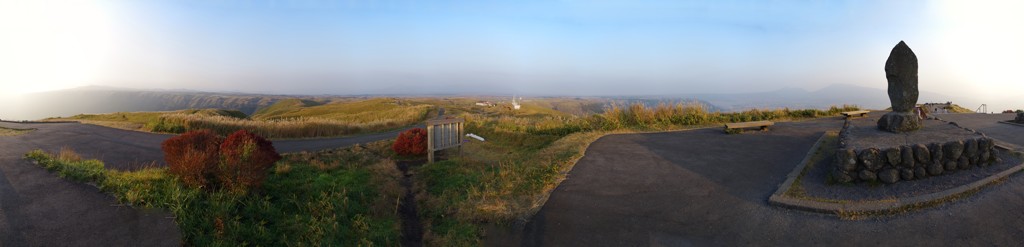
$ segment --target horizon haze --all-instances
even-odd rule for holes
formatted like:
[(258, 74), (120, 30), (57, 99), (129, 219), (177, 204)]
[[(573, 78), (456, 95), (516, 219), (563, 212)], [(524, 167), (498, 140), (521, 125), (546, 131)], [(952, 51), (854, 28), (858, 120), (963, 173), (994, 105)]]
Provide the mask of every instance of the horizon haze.
[(73, 2), (43, 1), (0, 1), (0, 26), (5, 38), (0, 40), (0, 95), (9, 101), (33, 93), (94, 85), (145, 90), (165, 89), (269, 94), (340, 95), (509, 94), (587, 96), (691, 95), (696, 94), (746, 94), (788, 89), (815, 91), (837, 84), (879, 89), (886, 87), (883, 65), (891, 47), (904, 39), (920, 58), (920, 90), (946, 95), (972, 109), (983, 102), (996, 110), (1024, 108), (1024, 84), (1018, 68), (1024, 67), (1024, 33), (1016, 24), (1024, 22), (1024, 3), (1012, 1), (838, 1), (816, 2), (778, 1), (542, 1), (430, 2), (408, 1), (88, 1)]

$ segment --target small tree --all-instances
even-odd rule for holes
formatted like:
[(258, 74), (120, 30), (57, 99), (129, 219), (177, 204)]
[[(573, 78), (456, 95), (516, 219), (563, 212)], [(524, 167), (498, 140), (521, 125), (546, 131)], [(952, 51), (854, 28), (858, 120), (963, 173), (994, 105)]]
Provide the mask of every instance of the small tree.
[(421, 128), (414, 128), (400, 133), (392, 147), (395, 152), (400, 155), (413, 156), (423, 155), (427, 153), (427, 131)]
[(208, 186), (212, 175), (212, 170), (219, 160), (219, 155), (218, 150), (223, 138), (215, 134), (209, 130), (199, 130), (197, 131), (190, 131), (178, 136), (172, 137), (164, 141), (161, 145), (167, 163), (169, 167), (169, 173), (177, 176), (186, 185), (200, 188)]
[(282, 158), (276, 151), (271, 142), (258, 135), (249, 132), (244, 130), (240, 130), (228, 136), (220, 147), (221, 161), (216, 172), (219, 180), (225, 189), (237, 192), (246, 192), (261, 185), (269, 170), (275, 162)]

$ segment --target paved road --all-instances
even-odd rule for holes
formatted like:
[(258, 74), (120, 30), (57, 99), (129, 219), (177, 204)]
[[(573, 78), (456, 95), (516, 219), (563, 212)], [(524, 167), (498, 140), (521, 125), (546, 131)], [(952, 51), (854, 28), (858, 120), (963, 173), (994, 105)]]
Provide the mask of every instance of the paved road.
[[(769, 206), (766, 201), (824, 130), (838, 130), (843, 122), (838, 117), (803, 122), (779, 123), (770, 132), (726, 135), (719, 129), (704, 129), (679, 132), (606, 136), (595, 142), (534, 218), (520, 231), (490, 233), (484, 243), (495, 246), (786, 246), (810, 246), (833, 245), (847, 246), (880, 245), (908, 246), (1019, 245), (1024, 242), (1024, 212), (1017, 209), (1024, 207), (1024, 180), (1017, 174), (1008, 181), (981, 191), (973, 197), (938, 207), (891, 217), (848, 221), (825, 215), (788, 210)], [(998, 127), (994, 121), (979, 120), (963, 124), (973, 128), (992, 131), (993, 138), (1008, 137), (1005, 141), (1023, 145), (1024, 126), (1017, 129)], [(978, 116), (959, 116), (974, 119)], [(880, 114), (868, 116), (876, 119)]]
[[(98, 126), (73, 123), (48, 123), (28, 124), (0, 122), (0, 126), (11, 128), (36, 128), (37, 130), (23, 135), (8, 137), (0, 136), (0, 246), (59, 246), (70, 245), (93, 246), (180, 246), (180, 233), (169, 212), (145, 211), (131, 208), (114, 206), (117, 200), (88, 185), (66, 181), (21, 158), (25, 153), (34, 149), (41, 149), (52, 152), (68, 146), (86, 158), (96, 158), (104, 161), (109, 169), (134, 170), (149, 165), (163, 166), (163, 157), (158, 145), (172, 135), (155, 134), (122, 130)], [(278, 152), (311, 151), (340, 147), (392, 138), (398, 134), (392, 132), (341, 138), (274, 141)]]
[(1016, 114), (937, 114), (938, 117), (945, 120), (955, 122), (964, 127), (971, 128), (981, 132), (995, 139), (1022, 147), (1024, 147), (1024, 127), (1016, 125), (998, 123), (998, 121), (1014, 120)]

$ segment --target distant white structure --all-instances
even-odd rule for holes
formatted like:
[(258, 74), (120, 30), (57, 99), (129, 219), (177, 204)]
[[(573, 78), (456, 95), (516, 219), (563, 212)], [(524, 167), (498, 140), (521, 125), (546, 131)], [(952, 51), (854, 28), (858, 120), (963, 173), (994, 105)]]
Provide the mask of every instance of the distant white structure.
[(479, 101), (481, 102), (476, 102), (475, 105), (480, 106), (482, 106), (491, 107), (495, 105), (494, 103), (487, 101)]
[(517, 103), (516, 97), (517, 96), (513, 95), (512, 102), (513, 107), (515, 110), (519, 110), (521, 107), (520, 102), (522, 101), (522, 97), (519, 97), (519, 101)]

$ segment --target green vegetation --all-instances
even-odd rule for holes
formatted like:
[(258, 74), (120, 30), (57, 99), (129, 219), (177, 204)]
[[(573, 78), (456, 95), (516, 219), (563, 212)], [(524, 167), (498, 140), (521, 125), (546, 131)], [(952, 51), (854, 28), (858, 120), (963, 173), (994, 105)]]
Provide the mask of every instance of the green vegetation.
[(269, 246), (299, 245), (348, 246), (399, 246), (400, 233), (399, 222), (396, 210), (402, 190), (397, 181), (402, 177), (392, 161), (377, 154), (388, 152), (389, 142), (378, 142), (365, 146), (314, 153), (289, 154), (273, 168), (263, 185), (263, 189), (249, 194), (230, 193), (222, 190), (208, 191), (185, 186), (163, 168), (152, 168), (127, 172), (104, 169), (103, 163), (97, 160), (82, 160), (66, 149), (55, 155), (38, 150), (29, 153), (25, 156), (60, 176), (77, 181), (95, 184), (102, 190), (115, 196), (120, 202), (139, 207), (161, 208), (174, 213), (186, 245), (199, 246), (239, 246), (246, 245)]
[(34, 130), (36, 129), (24, 129), (10, 128), (0, 127), (0, 136), (14, 136), (18, 135), (25, 134)]

